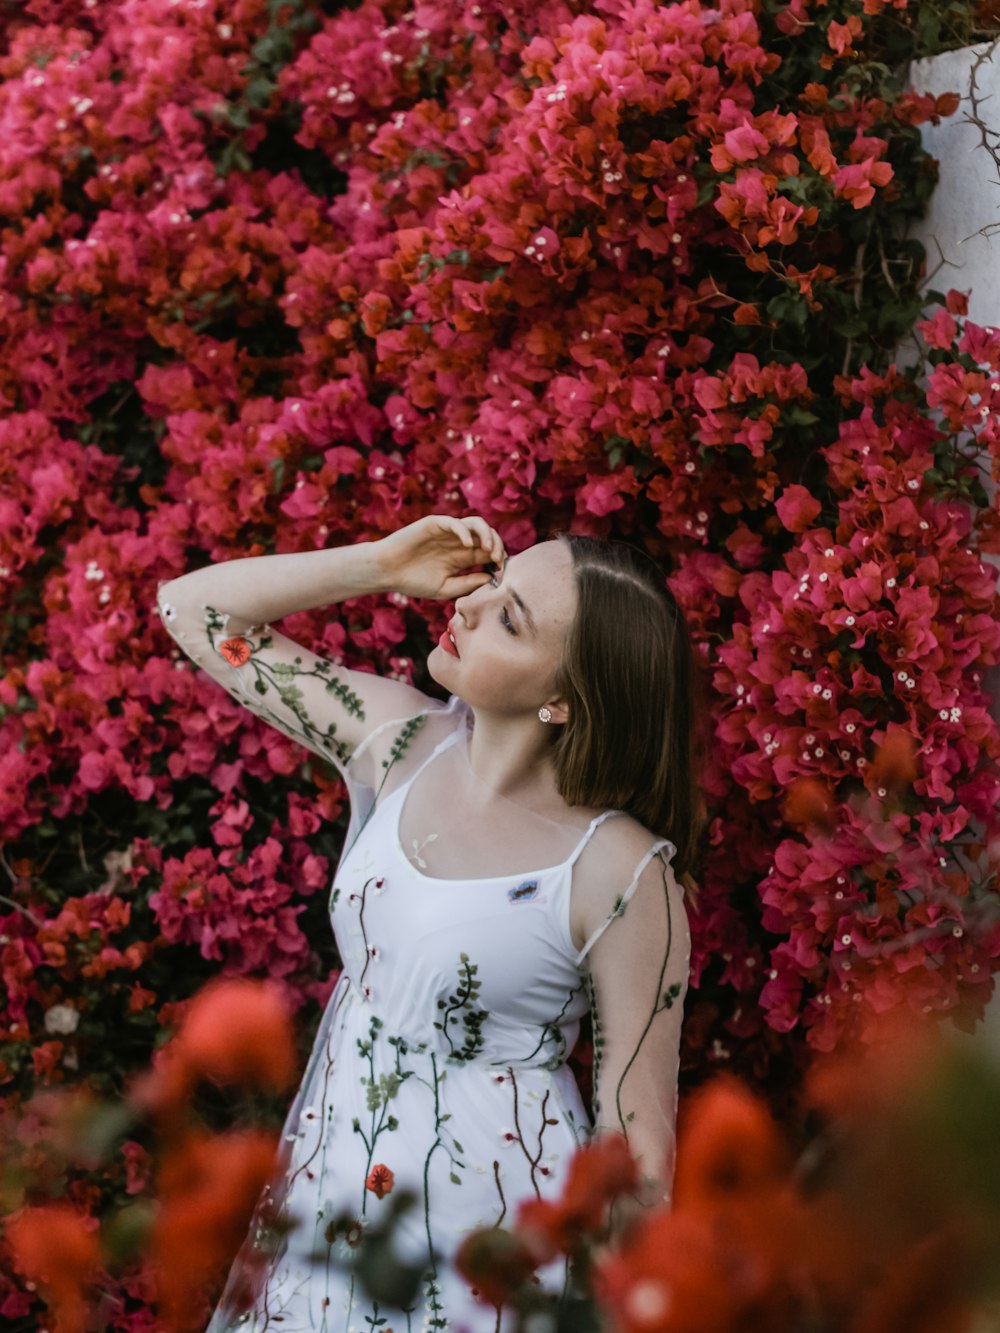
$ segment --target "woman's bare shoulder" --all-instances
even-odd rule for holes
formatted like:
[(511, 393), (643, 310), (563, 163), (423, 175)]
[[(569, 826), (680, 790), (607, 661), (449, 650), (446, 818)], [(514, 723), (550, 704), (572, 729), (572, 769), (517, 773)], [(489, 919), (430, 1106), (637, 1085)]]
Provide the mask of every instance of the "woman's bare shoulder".
[[(571, 897), (571, 933), (579, 946), (614, 907), (616, 901), (627, 888), (646, 855), (658, 840), (658, 836), (626, 812), (620, 812), (603, 821), (594, 832), (574, 866)], [(660, 859), (653, 857), (641, 873), (660, 880), (663, 870)]]

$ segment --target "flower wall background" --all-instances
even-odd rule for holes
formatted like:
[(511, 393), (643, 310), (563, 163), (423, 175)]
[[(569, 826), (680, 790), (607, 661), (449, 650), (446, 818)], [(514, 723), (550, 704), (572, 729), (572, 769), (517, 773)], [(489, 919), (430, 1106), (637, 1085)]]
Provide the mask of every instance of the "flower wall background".
[[(154, 608), (156, 583), (211, 560), (372, 540), (427, 512), (482, 513), (515, 553), (559, 527), (639, 542), (664, 561), (698, 642), (710, 708), (704, 720), (708, 825), (681, 1067), (688, 1088), (720, 1068), (740, 1074), (788, 1114), (808, 1063), (896, 1008), (972, 1024), (993, 991), (997, 955), (998, 738), (981, 678), (1000, 658), (997, 580), (983, 553), (1000, 551), (1000, 522), (980, 478), (1000, 474), (1000, 333), (965, 320), (965, 293), (918, 296), (923, 250), (905, 234), (935, 185), (916, 127), (959, 103), (907, 87), (907, 60), (973, 40), (983, 19), (972, 4), (752, 2), (322, 4), (306, 0), (0, 0), (0, 637), (0, 834), (6, 883), (0, 903), (0, 1099), (15, 1114), (41, 1089), (80, 1082), (112, 1097), (170, 1036), (194, 991), (215, 974), (278, 978), (298, 1018), (301, 1060), (338, 970), (324, 903), (347, 818), (338, 775), (200, 680), (164, 634)], [(445, 605), (390, 596), (288, 617), (282, 629), (339, 661), (397, 675), (433, 692), (423, 661), (447, 620)], [(66, 1199), (94, 1218), (145, 1188), (149, 1144), (135, 1137), (113, 1163), (62, 1180)], [(18, 1279), (0, 1273), (0, 1315), (28, 1329), (39, 1306)], [(140, 1279), (117, 1288), (110, 1328), (145, 1327)], [(890, 351), (915, 328), (923, 360), (896, 368)], [(18, 1130), (30, 1157), (39, 1123), (26, 1115)]]

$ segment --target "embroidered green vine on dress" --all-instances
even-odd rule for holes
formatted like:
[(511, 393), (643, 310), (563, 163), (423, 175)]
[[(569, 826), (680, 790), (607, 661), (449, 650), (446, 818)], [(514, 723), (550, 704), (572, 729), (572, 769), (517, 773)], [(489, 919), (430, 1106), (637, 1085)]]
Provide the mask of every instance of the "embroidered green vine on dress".
[[(482, 984), (477, 976), (478, 964), (470, 963), (468, 954), (463, 952), (460, 956), (459, 986), (446, 1000), (438, 999), (438, 1009), (443, 1011), (441, 1022), (434, 1021), (433, 1027), (442, 1032), (450, 1048), (449, 1059), (461, 1062), (474, 1059), (483, 1046), (482, 1026), (488, 1015), (488, 1011), (474, 1007)], [(448, 1027), (458, 1021), (457, 1015), (460, 1011), (465, 1032), (464, 1041), (457, 1050)]]
[[(348, 713), (364, 721), (365, 717), (361, 700), (341, 679), (330, 675), (335, 665), (327, 659), (319, 658), (312, 670), (304, 669), (298, 656), (293, 664), (267, 662), (258, 656), (274, 643), (268, 626), (253, 626), (250, 630), (217, 644), (217, 639), (224, 633), (229, 617), (206, 605), (205, 612), (205, 628), (211, 647), (233, 666), (241, 669), (247, 665), (254, 671), (254, 691), (265, 697), (272, 686), (278, 697), (300, 723), (299, 737), (309, 745), (317, 744), (334, 754), (345, 765), (350, 761), (351, 748), (335, 738), (336, 725), (332, 720), (324, 730), (316, 727), (304, 705), (301, 687), (294, 682), (301, 676), (323, 679), (326, 692), (338, 698)], [(263, 704), (259, 711), (271, 723), (287, 733), (294, 730), (285, 718), (278, 718)], [(262, 632), (256, 640), (250, 636), (258, 627)]]

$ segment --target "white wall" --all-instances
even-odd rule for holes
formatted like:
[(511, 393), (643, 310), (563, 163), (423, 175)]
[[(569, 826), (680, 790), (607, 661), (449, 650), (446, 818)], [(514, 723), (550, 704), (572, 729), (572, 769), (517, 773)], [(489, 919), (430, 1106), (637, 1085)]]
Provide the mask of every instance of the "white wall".
[[(924, 286), (945, 293), (950, 287), (970, 292), (968, 319), (981, 325), (1000, 326), (1000, 42), (988, 42), (911, 64), (908, 81), (917, 92), (939, 94), (953, 90), (963, 97), (956, 112), (936, 126), (927, 123), (919, 128), (924, 146), (939, 162), (939, 178), (926, 218), (910, 230), (927, 249), (927, 275)], [(993, 1054), (1000, 1059), (1000, 985), (984, 1019), (972, 1040), (988, 1043)], [(992, 696), (992, 714), (1000, 724), (1000, 666), (983, 671), (983, 686)], [(996, 486), (987, 475), (981, 477), (992, 502), (996, 504)], [(985, 132), (967, 120), (974, 115), (985, 123)], [(1000, 557), (986, 554), (986, 558), (1000, 571)], [(900, 349), (900, 362), (908, 360), (905, 348)], [(983, 459), (988, 472), (988, 455)]]
[[(963, 99), (956, 112), (936, 126), (926, 123), (919, 128), (924, 146), (939, 162), (939, 181), (931, 200), (928, 218), (911, 230), (927, 246), (929, 273), (940, 261), (935, 238), (947, 262), (931, 277), (928, 285), (941, 292), (949, 287), (971, 288), (969, 318), (980, 324), (1000, 324), (1000, 161), (994, 159), (982, 141), (984, 133), (965, 118), (974, 114), (973, 97), (979, 104), (979, 116), (988, 126), (987, 138), (1000, 160), (1000, 47), (993, 43), (984, 43), (911, 64), (910, 83), (919, 92), (938, 94), (950, 91), (961, 93)], [(991, 227), (994, 235), (975, 234)]]

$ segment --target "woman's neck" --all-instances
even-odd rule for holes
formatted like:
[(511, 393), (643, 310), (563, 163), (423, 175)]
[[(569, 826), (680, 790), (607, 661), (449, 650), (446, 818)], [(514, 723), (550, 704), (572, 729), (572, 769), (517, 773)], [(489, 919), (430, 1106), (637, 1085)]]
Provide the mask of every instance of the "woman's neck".
[(506, 722), (500, 725), (493, 724), (487, 719), (477, 719), (472, 732), (467, 733), (461, 747), (470, 780), (485, 806), (500, 797), (533, 809), (549, 806), (558, 797), (554, 767), (549, 753), (550, 743), (547, 737), (533, 734), (535, 729)]

